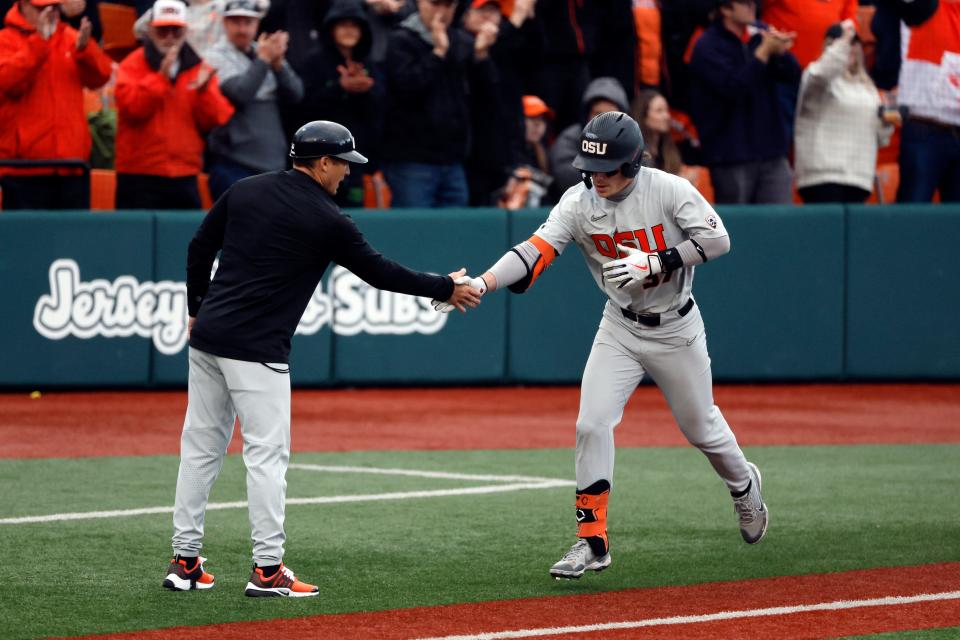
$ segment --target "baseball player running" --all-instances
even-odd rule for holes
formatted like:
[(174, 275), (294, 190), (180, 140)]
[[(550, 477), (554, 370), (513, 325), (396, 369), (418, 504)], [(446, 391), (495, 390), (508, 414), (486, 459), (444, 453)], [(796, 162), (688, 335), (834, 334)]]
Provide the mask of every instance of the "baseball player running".
[[(570, 188), (531, 238), (513, 248), (480, 277), (469, 280), (482, 293), (506, 287), (517, 294), (527, 290), (571, 241), (579, 247), (596, 283), (609, 297), (583, 374), (579, 414), (576, 427), (576, 515), (579, 539), (549, 571), (556, 578), (578, 578), (588, 571), (600, 571), (612, 564), (607, 533), (607, 509), (614, 468), (614, 428), (620, 421), (628, 399), (645, 374), (649, 374), (661, 389), (681, 430), (691, 444), (703, 452), (731, 493), (743, 540), (750, 544), (758, 543), (766, 533), (769, 515), (761, 496), (761, 477), (758, 468), (747, 460), (713, 398), (711, 369), (702, 319), (691, 293), (695, 266), (729, 252), (730, 240), (719, 216), (686, 179), (641, 165), (644, 144), (638, 124), (623, 112), (609, 112), (593, 118), (582, 131), (580, 151), (572, 164), (582, 172), (583, 182)], [(449, 312), (450, 305), (438, 302), (437, 309)]]
[[(285, 475), (290, 455), (290, 385), (289, 354), (293, 332), (330, 261), (342, 265), (376, 288), (414, 295), (444, 298), (459, 309), (479, 303), (479, 293), (461, 282), (463, 271), (443, 276), (412, 271), (382, 256), (368, 244), (351, 219), (340, 212), (332, 197), (353, 163), (365, 163), (348, 129), (334, 122), (314, 121), (297, 130), (291, 150), (294, 168), (244, 179), (233, 185), (213, 206), (191, 241), (188, 252), (187, 281), (190, 327), (188, 404), (181, 440), (181, 455), (173, 519), (173, 557), (162, 585), (173, 590), (210, 589), (215, 578), (204, 570), (201, 551), (207, 498), (220, 469), (238, 415), (242, 429), (254, 566), (244, 592), (248, 596), (316, 596), (319, 588), (301, 581), (283, 564), (284, 542)], [(219, 250), (221, 262), (211, 283), (209, 273)]]

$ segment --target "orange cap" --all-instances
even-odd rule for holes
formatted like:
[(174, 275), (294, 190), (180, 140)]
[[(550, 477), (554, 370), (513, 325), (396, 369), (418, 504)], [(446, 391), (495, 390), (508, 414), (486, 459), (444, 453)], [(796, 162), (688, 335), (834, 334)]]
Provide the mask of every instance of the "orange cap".
[(500, 9), (503, 15), (508, 17), (512, 14), (514, 0), (472, 0), (470, 7), (473, 9), (478, 9), (490, 3), (496, 4)]
[(62, 4), (62, 0), (30, 0), (30, 4), (36, 7), (44, 7), (58, 5)]
[(551, 120), (554, 116), (554, 111), (548, 107), (542, 99), (534, 95), (526, 95), (522, 97), (523, 105), (524, 117), (545, 117)]

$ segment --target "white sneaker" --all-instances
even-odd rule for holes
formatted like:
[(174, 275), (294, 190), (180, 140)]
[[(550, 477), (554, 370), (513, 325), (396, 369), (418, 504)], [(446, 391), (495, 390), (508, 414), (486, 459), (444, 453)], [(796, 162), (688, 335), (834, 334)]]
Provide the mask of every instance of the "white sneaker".
[(611, 565), (611, 557), (609, 552), (599, 557), (595, 554), (586, 539), (580, 538), (561, 559), (551, 567), (550, 574), (557, 579), (579, 579), (587, 571), (601, 571)]
[(749, 492), (741, 497), (733, 499), (735, 512), (738, 516), (741, 534), (744, 540), (749, 544), (756, 544), (764, 537), (768, 525), (769, 513), (761, 495), (761, 487), (762, 479), (758, 467), (754, 464), (748, 462), (751, 479), (751, 484)]

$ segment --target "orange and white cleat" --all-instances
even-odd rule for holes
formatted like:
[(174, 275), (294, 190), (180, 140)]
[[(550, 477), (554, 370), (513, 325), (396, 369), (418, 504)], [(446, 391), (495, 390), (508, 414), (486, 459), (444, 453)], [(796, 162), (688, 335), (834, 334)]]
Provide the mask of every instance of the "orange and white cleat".
[(306, 597), (319, 595), (319, 587), (299, 581), (291, 570), (282, 564), (272, 576), (264, 576), (262, 570), (255, 565), (250, 579), (246, 586), (245, 595), (252, 597)]
[(184, 591), (196, 589), (208, 589), (213, 588), (215, 583), (214, 576), (206, 572), (203, 567), (206, 557), (183, 557), (178, 555), (173, 558), (168, 568), (168, 573), (161, 586), (176, 591)]

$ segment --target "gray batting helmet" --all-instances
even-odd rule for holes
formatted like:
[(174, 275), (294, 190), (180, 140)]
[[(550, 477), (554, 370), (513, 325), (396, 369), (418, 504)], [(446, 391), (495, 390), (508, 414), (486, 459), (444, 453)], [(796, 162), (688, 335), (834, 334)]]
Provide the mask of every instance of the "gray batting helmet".
[(580, 140), (580, 150), (571, 165), (585, 173), (594, 173), (615, 171), (619, 169), (625, 177), (635, 177), (639, 171), (645, 146), (640, 128), (636, 121), (627, 114), (615, 111), (600, 114), (595, 117), (584, 127)]

